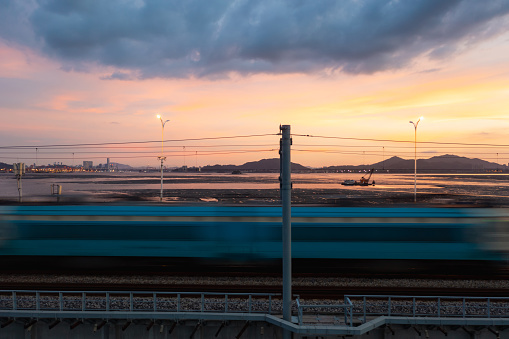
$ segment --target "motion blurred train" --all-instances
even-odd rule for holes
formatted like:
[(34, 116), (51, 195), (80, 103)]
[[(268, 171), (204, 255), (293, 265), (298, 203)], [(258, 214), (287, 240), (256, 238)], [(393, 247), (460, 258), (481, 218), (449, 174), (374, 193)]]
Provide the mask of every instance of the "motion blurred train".
[[(66, 264), (74, 267), (110, 265), (175, 266), (196, 267), (201, 269), (205, 266), (268, 267), (282, 260), (282, 207), (248, 206), (171, 206), (149, 205), (122, 206), (114, 205), (71, 205), (37, 206), (13, 205), (0, 207), (0, 265), (37, 263), (48, 266)], [(373, 208), (305, 207), (292, 207), (292, 261), (295, 272), (321, 268), (325, 270), (391, 270), (447, 267), (485, 267), (489, 265), (505, 265), (509, 252), (509, 211), (505, 209), (433, 208)]]

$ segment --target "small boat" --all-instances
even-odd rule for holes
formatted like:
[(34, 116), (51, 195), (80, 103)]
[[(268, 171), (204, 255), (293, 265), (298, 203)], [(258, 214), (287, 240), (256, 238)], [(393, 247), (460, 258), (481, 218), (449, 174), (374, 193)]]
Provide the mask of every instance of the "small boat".
[(348, 180), (343, 181), (342, 185), (349, 186), (373, 186), (375, 185), (375, 181), (373, 179), (372, 183), (369, 183), (369, 179), (370, 179), (373, 173), (374, 169), (371, 169), (370, 173), (369, 171), (369, 175), (366, 179), (363, 175), (359, 182), (350, 179)]
[[(366, 178), (363, 176), (358, 184), (358, 185), (363, 186), (368, 186), (372, 184), (369, 184), (369, 180), (373, 174), (374, 168), (369, 172), (369, 176)], [(373, 184), (374, 186), (374, 183)]]

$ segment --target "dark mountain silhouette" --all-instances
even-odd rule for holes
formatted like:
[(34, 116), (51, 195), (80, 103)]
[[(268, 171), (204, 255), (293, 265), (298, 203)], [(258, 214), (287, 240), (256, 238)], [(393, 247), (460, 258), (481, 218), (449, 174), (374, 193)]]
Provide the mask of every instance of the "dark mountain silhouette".
[[(220, 165), (206, 166), (202, 167), (201, 171), (210, 171), (223, 172), (237, 170), (241, 171), (258, 172), (279, 172), (280, 166), (280, 158), (273, 158), (271, 159), (263, 159), (258, 161), (248, 162), (242, 165), (237, 166), (235, 165)], [(310, 171), (311, 169), (296, 163), (291, 162), (291, 167), (292, 171)]]
[[(473, 159), (454, 155), (447, 154), (426, 159), (417, 159), (417, 168), (419, 172), (462, 172), (509, 171), (508, 166), (486, 161), (476, 158)], [(387, 170), (393, 172), (410, 172), (414, 170), (414, 159), (405, 159), (395, 156), (385, 160), (374, 164), (360, 165), (353, 165), (331, 166), (320, 168), (309, 168), (297, 163), (292, 163), (292, 172), (327, 171), (364, 170), (373, 168), (378, 171), (383, 170)], [(201, 170), (205, 172), (230, 172), (234, 171), (249, 172), (279, 172), (280, 158), (273, 158), (271, 159), (264, 159), (257, 161), (248, 162), (242, 165), (214, 165), (201, 167)], [(12, 169), (12, 164), (0, 162), (0, 171)], [(131, 166), (115, 163), (118, 169), (129, 170)]]
[[(476, 158), (474, 159), (447, 154), (445, 155), (437, 156), (427, 159), (417, 159), (417, 169), (422, 172), (423, 171), (436, 172), (440, 171), (471, 172), (501, 170), (507, 171), (508, 169), (506, 165), (502, 165), (492, 162), (490, 162)], [(330, 170), (345, 170), (360, 169), (375, 168), (375, 170), (406, 171), (414, 171), (414, 159), (403, 159), (396, 156), (383, 161), (371, 165), (349, 166), (331, 166), (324, 169)]]
[[(279, 171), (280, 167), (280, 158), (273, 158), (271, 159), (263, 159), (259, 161), (255, 161), (246, 163), (238, 167), (238, 169), (243, 170), (258, 170), (265, 169), (275, 171)], [(309, 171), (309, 168), (296, 163), (291, 162), (291, 167), (293, 171), (303, 171), (301, 170)]]
[(12, 164), (8, 164), (6, 163), (0, 162), (0, 170), (8, 170), (13, 168), (13, 165)]
[[(425, 159), (417, 159), (417, 168), (419, 172), (479, 172), (500, 170), (505, 171), (509, 171), (508, 166), (482, 160), (477, 158), (473, 159), (448, 154)], [(414, 159), (405, 159), (396, 156), (377, 163), (366, 165), (355, 165), (333, 166), (313, 169), (296, 163), (292, 163), (292, 172), (321, 171), (335, 171), (358, 170), (364, 170), (373, 168), (378, 171), (383, 170), (387, 170), (393, 172), (414, 172)], [(239, 166), (233, 165), (223, 165), (205, 166), (201, 171), (230, 172), (235, 170), (249, 172), (279, 172), (280, 158), (273, 158), (271, 159), (264, 159), (257, 161), (249, 162)]]

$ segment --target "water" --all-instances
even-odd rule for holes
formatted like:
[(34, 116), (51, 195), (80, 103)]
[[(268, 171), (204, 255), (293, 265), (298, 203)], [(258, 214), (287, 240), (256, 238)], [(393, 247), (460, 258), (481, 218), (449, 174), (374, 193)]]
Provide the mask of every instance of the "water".
[[(160, 174), (156, 172), (152, 173), (87, 173), (79, 172), (75, 173), (41, 174), (29, 174), (22, 178), (22, 191), (24, 199), (51, 197), (51, 184), (58, 184), (62, 186), (62, 194), (66, 196), (89, 197), (102, 194), (133, 194), (150, 192), (156, 198), (160, 189)], [(414, 184), (414, 174), (375, 173), (371, 178), (377, 185), (365, 187), (340, 185), (345, 179), (359, 180), (365, 173), (293, 173), (292, 178), (294, 190), (303, 190), (335, 192), (339, 195), (348, 195), (356, 192), (360, 194), (365, 193), (383, 195), (404, 193), (413, 194)], [(509, 174), (417, 174), (417, 193), (446, 194), (464, 196), (488, 197), (495, 199), (509, 199), (509, 192), (507, 185)], [(278, 173), (248, 173), (237, 175), (226, 173), (164, 173), (164, 191), (169, 192), (177, 190), (279, 190)], [(18, 197), (17, 181), (12, 173), (0, 173), (0, 199), (14, 199)]]

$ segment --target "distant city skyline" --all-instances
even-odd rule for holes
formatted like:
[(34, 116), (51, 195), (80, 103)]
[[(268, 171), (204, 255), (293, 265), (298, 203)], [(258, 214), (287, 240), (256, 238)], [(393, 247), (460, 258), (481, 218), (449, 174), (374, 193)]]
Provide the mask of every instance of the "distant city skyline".
[(409, 2), (379, 1), (322, 1), (304, 2), (263, 0), (255, 3), (229, 0), (216, 3), (194, 0), (184, 2), (141, 0), (84, 2), (52, 1), (48, 2), (7, 0), (0, 13), (0, 162), (9, 163), (19, 162), (45, 164), (56, 162), (74, 165), (90, 160), (96, 163), (116, 162), (133, 166), (158, 166), (161, 147), (161, 124), (156, 114), (170, 120), (164, 127), (164, 148), (167, 167), (239, 164), (278, 156), (280, 124), (291, 125), (293, 135), (292, 160), (308, 167), (370, 164), (395, 155), (410, 160), (414, 151), (414, 127), (408, 122), (424, 116), (417, 129), (418, 159), (447, 153), (504, 164), (509, 163), (509, 113), (509, 2), (502, 0), (461, 0), (455, 1), (421, 0)]

